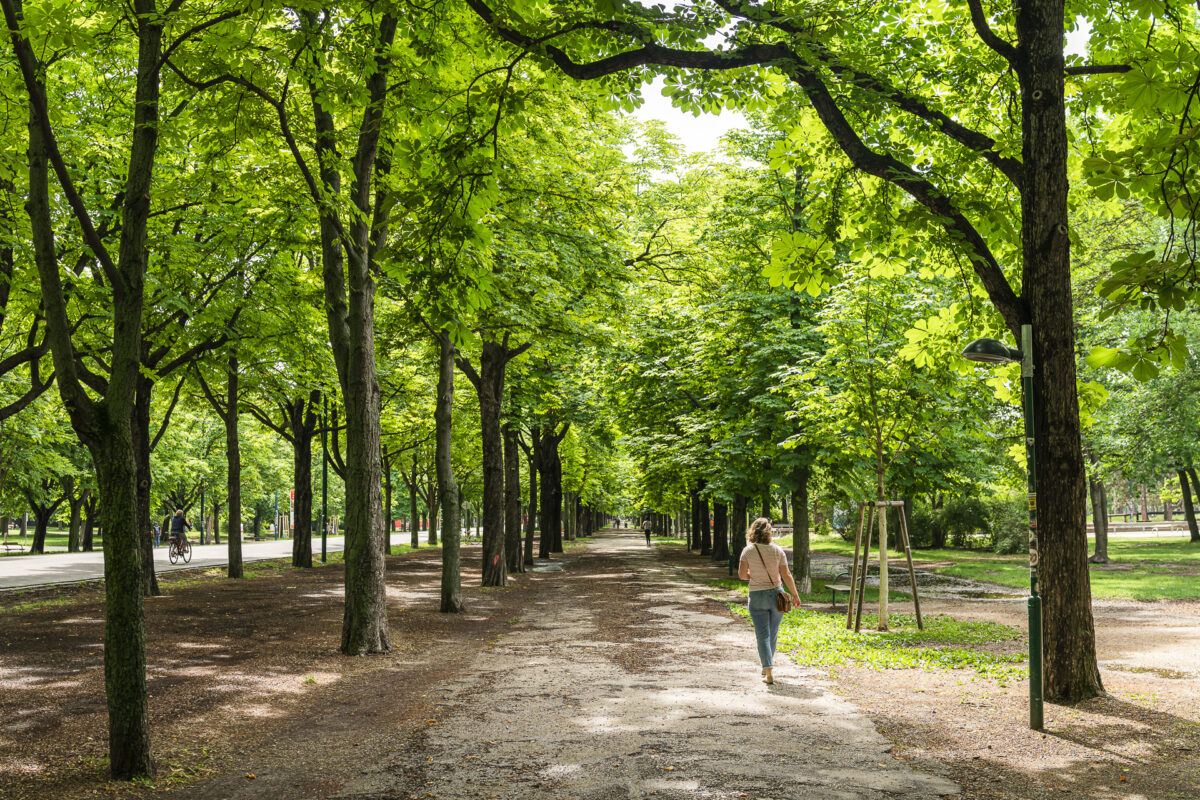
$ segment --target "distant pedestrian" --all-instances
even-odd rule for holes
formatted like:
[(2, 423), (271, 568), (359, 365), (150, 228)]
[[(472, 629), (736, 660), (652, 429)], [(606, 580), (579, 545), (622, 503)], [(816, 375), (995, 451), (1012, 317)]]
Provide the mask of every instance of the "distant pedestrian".
[(761, 517), (753, 522), (747, 535), (748, 543), (740, 556), (739, 579), (749, 580), (748, 609), (753, 623), (764, 683), (773, 684), (773, 660), (777, 647), (778, 630), (783, 616), (776, 606), (776, 595), (784, 593), (784, 583), (789, 588), (793, 603), (799, 605), (799, 596), (788, 566), (786, 554), (778, 545), (772, 544), (773, 529), (769, 518)]
[(644, 533), (647, 547), (651, 547), (651, 534), (653, 525), (649, 519), (645, 519), (642, 524), (642, 528)]
[(161, 529), (157, 522), (153, 524), (154, 547), (158, 547), (160, 543)]

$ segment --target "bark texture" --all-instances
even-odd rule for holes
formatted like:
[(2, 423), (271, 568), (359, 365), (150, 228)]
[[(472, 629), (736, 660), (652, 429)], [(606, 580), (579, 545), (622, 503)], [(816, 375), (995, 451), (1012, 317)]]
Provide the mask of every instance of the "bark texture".
[(517, 430), (511, 422), (504, 426), (503, 433), (505, 477), (504, 484), (505, 533), (505, 549), (508, 571), (514, 573), (525, 572), (521, 547), (521, 510), (520, 457)]
[[(439, 503), (442, 510), (442, 552), (441, 611), (456, 613), (463, 610), (459, 545), (459, 489), (453, 472), (452, 455), (452, 420), (455, 361), (455, 349), (447, 331), (441, 331), (439, 335), (439, 374), (435, 412), (436, 464)], [(430, 526), (432, 531), (433, 523), (431, 518)]]
[(796, 468), (793, 476), (796, 486), (792, 493), (791, 502), (793, 513), (793, 575), (800, 592), (804, 594), (811, 593), (811, 562), (808, 488), (811, 471), (808, 466)]

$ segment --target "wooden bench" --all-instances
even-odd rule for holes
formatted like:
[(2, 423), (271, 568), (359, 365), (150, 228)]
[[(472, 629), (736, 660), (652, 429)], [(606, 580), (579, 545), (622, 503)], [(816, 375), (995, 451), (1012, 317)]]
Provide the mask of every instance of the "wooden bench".
[(1, 544), (6, 552), (10, 551), (15, 550), (19, 552), (24, 552), (24, 547), (22, 544), (14, 542), (5, 542)]
[(831, 583), (826, 584), (825, 588), (830, 590), (831, 600), (831, 606), (836, 607), (836, 593), (841, 592), (846, 593), (849, 597), (852, 587), (847, 583), (844, 584), (839, 582), (850, 577), (850, 572), (842, 572), (836, 576)]

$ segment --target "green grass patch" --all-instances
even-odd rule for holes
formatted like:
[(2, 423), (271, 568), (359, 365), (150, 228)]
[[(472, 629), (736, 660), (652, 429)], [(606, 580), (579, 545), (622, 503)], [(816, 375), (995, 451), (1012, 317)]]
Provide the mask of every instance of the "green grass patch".
[[(982, 677), (995, 680), (1001, 685), (1027, 677), (1026, 654), (1019, 652), (994, 652), (987, 646), (1006, 645), (1010, 648), (1025, 639), (1021, 631), (1004, 625), (988, 622), (964, 622), (948, 616), (924, 616), (925, 630), (917, 629), (915, 616), (907, 614), (890, 614), (888, 632), (877, 632), (878, 616), (865, 614), (862, 621), (863, 633), (846, 630), (844, 615), (797, 609), (784, 616), (779, 633), (779, 647), (797, 664), (827, 667), (851, 664), (876, 669), (969, 670)], [(743, 603), (730, 603), (729, 607), (736, 614), (749, 622), (749, 613)], [(734, 588), (725, 580), (713, 583), (724, 588)]]
[[(801, 602), (829, 602), (829, 591), (826, 587), (829, 583), (833, 583), (833, 579), (812, 578), (811, 583), (811, 593), (800, 593)], [(746, 594), (748, 590), (748, 584), (744, 581), (732, 578), (725, 578), (710, 582), (712, 585)], [(878, 603), (878, 587), (867, 586), (864, 604)], [(907, 601), (912, 599), (908, 593), (893, 590), (889, 590), (888, 596), (890, 601)], [(844, 592), (838, 594), (838, 603), (844, 608), (847, 596)]]
[[(1110, 539), (1108, 549), (1111, 565), (1090, 565), (1092, 595), (1096, 598), (1130, 599), (1147, 601), (1162, 599), (1200, 599), (1200, 581), (1194, 573), (1200, 569), (1200, 543), (1190, 543), (1185, 535), (1171, 538), (1122, 537)], [(1015, 588), (1026, 588), (1029, 584), (1028, 560), (1026, 554), (998, 555), (990, 552), (942, 548), (912, 550), (914, 560), (950, 563), (931, 569), (935, 572)], [(813, 537), (812, 549), (816, 552), (853, 556), (853, 543), (833, 537)], [(893, 552), (892, 557), (903, 556), (901, 552)]]
[(652, 536), (652, 543), (658, 545), (679, 546), (686, 547), (689, 541), (685, 538), (680, 537)]

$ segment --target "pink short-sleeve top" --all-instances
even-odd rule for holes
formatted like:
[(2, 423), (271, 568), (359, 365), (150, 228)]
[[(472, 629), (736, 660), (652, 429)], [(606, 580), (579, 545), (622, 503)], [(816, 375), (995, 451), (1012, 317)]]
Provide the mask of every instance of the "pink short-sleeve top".
[(781, 585), (781, 573), (787, 570), (787, 560), (785, 551), (776, 544), (756, 544), (750, 543), (741, 553), (740, 560), (749, 566), (749, 591), (758, 591), (771, 589)]

